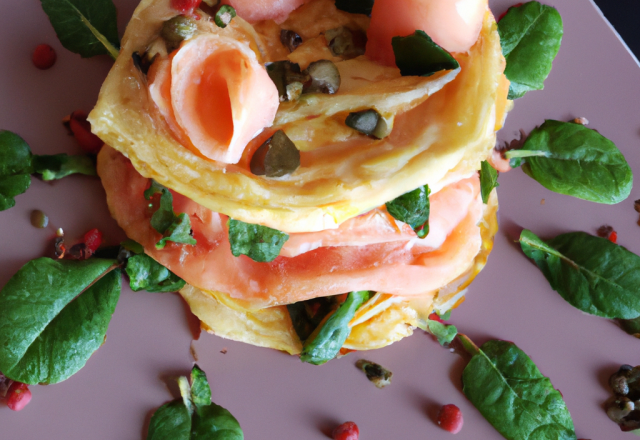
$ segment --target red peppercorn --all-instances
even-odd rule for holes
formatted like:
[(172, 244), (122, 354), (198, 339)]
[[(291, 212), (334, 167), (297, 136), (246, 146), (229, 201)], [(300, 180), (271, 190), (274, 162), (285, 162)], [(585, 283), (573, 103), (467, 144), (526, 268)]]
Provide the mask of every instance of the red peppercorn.
[(202, 0), (171, 0), (171, 7), (175, 10), (179, 11), (183, 14), (191, 14), (200, 4)]
[(103, 235), (99, 230), (94, 228), (86, 233), (83, 238), (83, 243), (87, 246), (87, 250), (92, 254), (95, 253), (102, 243)]
[(443, 323), (443, 321), (437, 313), (431, 313), (428, 317), (429, 320), (436, 321), (442, 323)]
[(334, 429), (332, 436), (334, 440), (359, 440), (359, 429), (357, 425), (353, 422), (346, 422)]
[(438, 415), (437, 423), (445, 430), (454, 434), (458, 433), (462, 428), (463, 422), (463, 418), (461, 410), (455, 405), (451, 404), (447, 404), (442, 407)]
[(609, 236), (608, 238), (612, 243), (617, 244), (617, 233), (616, 231), (612, 231)]
[(514, 8), (519, 7), (523, 5), (523, 3), (518, 3), (508, 8), (507, 11), (506, 11), (500, 15), (497, 21), (499, 22), (508, 12), (511, 8)]
[(32, 56), (32, 61), (35, 66), (36, 67), (41, 70), (46, 70), (50, 68), (56, 63), (57, 57), (55, 50), (50, 46), (46, 44), (40, 44), (34, 49)]
[(87, 114), (81, 111), (75, 111), (62, 122), (65, 124), (74, 136), (84, 151), (90, 154), (97, 154), (100, 150), (104, 143), (101, 139), (91, 132), (91, 126), (87, 119)]
[(17, 382), (13, 382), (7, 393), (7, 405), (11, 410), (18, 411), (22, 410), (30, 401), (32, 396), (31, 392), (26, 384)]

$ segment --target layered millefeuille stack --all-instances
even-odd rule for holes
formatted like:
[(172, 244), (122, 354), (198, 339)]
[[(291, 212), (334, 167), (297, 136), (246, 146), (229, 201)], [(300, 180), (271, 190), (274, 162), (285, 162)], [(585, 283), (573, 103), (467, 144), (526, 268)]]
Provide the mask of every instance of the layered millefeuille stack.
[[(146, 253), (189, 283), (180, 292), (206, 328), (216, 335), (297, 354), (345, 300), (348, 292), (369, 291), (349, 322), (348, 336), (341, 348), (362, 350), (382, 347), (411, 334), (434, 311), (442, 314), (463, 301), (465, 289), (486, 262), (497, 227), (495, 190), (485, 204), (481, 198), (478, 170), (491, 151), (506, 113), (508, 84), (495, 21), (484, 1), (467, 2), (466, 10), (458, 10), (446, 0), (404, 2), (377, 0), (370, 15), (345, 11), (344, 2), (313, 0), (306, 2), (260, 2), (253, 7), (241, 1), (229, 1), (237, 8), (204, 5), (192, 11), (178, 11), (170, 0), (142, 0), (127, 29), (120, 54), (103, 87), (90, 119), (94, 132), (106, 142), (97, 165), (112, 214), (130, 238), (143, 245)], [(455, 57), (454, 67), (445, 63), (435, 73), (409, 72), (394, 65), (403, 44), (391, 46), (391, 37), (411, 35), (420, 29)], [(171, 191), (174, 214), (183, 221), (162, 232), (151, 222), (158, 203), (147, 191), (153, 183), (161, 195), (163, 186)], [(419, 190), (428, 195), (428, 222), (413, 224), (394, 210)], [(420, 63), (423, 35), (416, 32), (417, 50), (410, 39), (404, 48)], [(171, 239), (186, 219), (188, 240)]]

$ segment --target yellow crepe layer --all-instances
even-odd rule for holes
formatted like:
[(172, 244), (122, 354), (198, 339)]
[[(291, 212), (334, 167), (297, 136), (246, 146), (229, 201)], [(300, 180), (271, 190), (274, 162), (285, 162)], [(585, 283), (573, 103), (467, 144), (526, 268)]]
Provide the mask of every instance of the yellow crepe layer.
[[(342, 348), (357, 350), (369, 350), (383, 347), (412, 334), (414, 328), (422, 324), (434, 308), (443, 313), (462, 302), (466, 288), (485, 265), (493, 244), (493, 238), (498, 229), (497, 218), (497, 197), (494, 189), (485, 208), (480, 226), (482, 241), (482, 247), (463, 275), (448, 285), (427, 295), (409, 299), (378, 293), (360, 308), (350, 323), (351, 333)], [(193, 313), (201, 320), (203, 329), (218, 336), (259, 346), (272, 348), (294, 354), (300, 354), (302, 345), (294, 329), (286, 306), (278, 306), (256, 311), (247, 310), (242, 303), (234, 300), (224, 293), (204, 291), (188, 284), (180, 292), (189, 305)]]
[[(434, 193), (452, 179), (451, 173), (466, 175), (476, 170), (495, 144), (496, 104), (504, 101), (504, 87), (499, 87), (504, 65), (497, 28), (492, 15), (487, 12), (480, 37), (468, 54), (456, 54), (462, 68), (454, 80), (446, 84), (456, 74), (444, 72), (428, 78), (401, 78), (397, 72), (366, 79), (359, 84), (345, 82), (345, 87), (334, 96), (309, 96), (297, 103), (282, 105), (276, 117), (282, 128), (302, 144), (301, 165), (291, 176), (275, 179), (252, 175), (246, 168), (206, 159), (177, 143), (149, 96), (145, 77), (133, 66), (132, 52), (142, 51), (157, 38), (163, 22), (175, 14), (166, 0), (143, 0), (136, 10), (123, 39), (121, 53), (102, 88), (98, 102), (89, 117), (93, 130), (104, 141), (127, 156), (139, 173), (173, 189), (212, 210), (246, 222), (263, 224), (286, 232), (307, 232), (332, 228), (351, 217), (367, 211), (427, 183)], [(366, 102), (360, 95), (365, 89), (395, 128), (387, 138), (379, 140), (344, 130), (328, 130), (316, 122), (307, 135), (290, 116), (298, 111), (312, 115), (314, 108), (333, 116), (319, 116), (330, 127), (345, 115), (351, 99), (358, 111)], [(250, 45), (264, 62), (273, 61), (272, 41), (237, 16), (224, 30), (205, 20), (198, 20), (199, 31), (231, 36)], [(358, 63), (367, 64), (368, 60), (363, 58), (337, 63), (342, 72)], [(344, 12), (336, 11), (336, 24), (329, 19), (323, 21), (327, 29), (338, 26), (344, 21)], [(397, 94), (384, 91), (406, 90), (404, 101), (392, 102)], [(330, 97), (343, 104), (339, 109), (330, 110)], [(422, 97), (410, 93), (407, 85), (423, 90)], [(312, 0), (326, 3), (326, 7), (336, 8), (330, 0)], [(305, 16), (303, 10), (298, 15), (302, 21)]]

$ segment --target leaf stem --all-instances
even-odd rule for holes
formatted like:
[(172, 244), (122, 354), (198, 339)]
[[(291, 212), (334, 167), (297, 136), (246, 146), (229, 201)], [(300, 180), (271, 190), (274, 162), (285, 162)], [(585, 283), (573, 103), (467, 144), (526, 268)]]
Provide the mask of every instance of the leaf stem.
[(548, 157), (549, 153), (544, 151), (528, 150), (510, 150), (505, 153), (505, 157), (508, 159), (520, 157)]
[(466, 352), (473, 356), (481, 352), (479, 348), (469, 337), (464, 334), (460, 333), (457, 334), (459, 340), (461, 343)]

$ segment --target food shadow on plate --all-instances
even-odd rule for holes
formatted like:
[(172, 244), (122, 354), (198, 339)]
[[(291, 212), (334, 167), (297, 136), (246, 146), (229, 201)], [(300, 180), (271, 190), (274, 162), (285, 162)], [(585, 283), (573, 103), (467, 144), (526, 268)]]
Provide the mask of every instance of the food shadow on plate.
[(438, 414), (442, 405), (435, 400), (421, 393), (412, 387), (406, 387), (404, 393), (412, 403), (412, 407), (418, 408), (421, 414), (426, 415), (428, 419), (436, 423)]
[(324, 435), (329, 439), (333, 439), (332, 433), (335, 428), (340, 425), (344, 421), (340, 421), (333, 417), (324, 415), (311, 415), (310, 417), (314, 426)]

